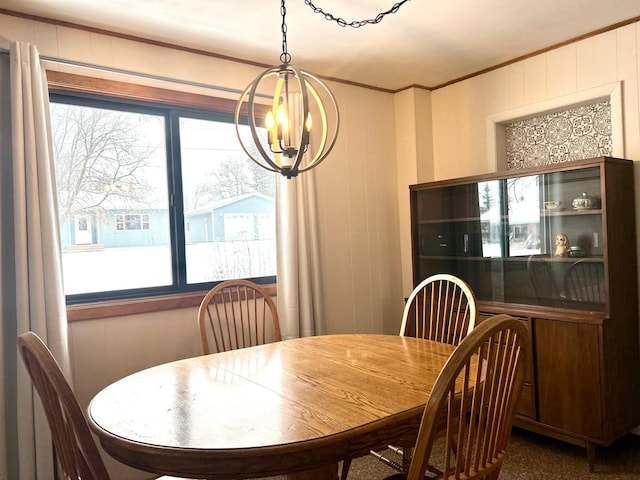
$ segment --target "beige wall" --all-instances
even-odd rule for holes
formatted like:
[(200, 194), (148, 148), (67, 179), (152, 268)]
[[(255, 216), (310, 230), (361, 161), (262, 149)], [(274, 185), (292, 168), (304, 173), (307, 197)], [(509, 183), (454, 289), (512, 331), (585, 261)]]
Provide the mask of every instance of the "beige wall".
[(394, 134), (393, 97), (389, 94), (335, 83), (332, 88), (340, 108), (341, 124), (338, 143), (331, 155), (316, 171), (320, 220), (323, 301), (328, 333), (369, 332), (397, 333), (402, 307), (400, 256)]
[(396, 159), (398, 167), (397, 178), (398, 189), (399, 227), (401, 246), (401, 261), (403, 276), (402, 290), (405, 297), (409, 295), (413, 288), (412, 271), (409, 185), (418, 183), (418, 179), (425, 181), (434, 179), (434, 170), (431, 104), (431, 92), (424, 89), (411, 88), (398, 93), (394, 97), (394, 108), (396, 123), (395, 137), (396, 141)]
[(496, 167), (492, 159), (487, 158), (487, 117), (529, 105), (552, 101), (562, 102), (563, 97), (617, 82), (622, 82), (624, 127), (624, 154), (626, 158), (640, 160), (639, 80), (640, 46), (640, 25), (636, 23), (525, 60), (468, 80), (434, 91), (432, 97), (435, 179), (444, 179), (493, 171)]

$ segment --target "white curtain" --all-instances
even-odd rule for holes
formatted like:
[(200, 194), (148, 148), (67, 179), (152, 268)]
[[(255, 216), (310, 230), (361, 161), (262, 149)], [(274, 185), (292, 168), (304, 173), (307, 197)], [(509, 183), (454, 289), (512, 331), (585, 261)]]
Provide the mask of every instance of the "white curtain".
[[(18, 335), (30, 329), (39, 335), (52, 351), (66, 375), (70, 379), (65, 300), (62, 285), (61, 259), (49, 117), (49, 107), (47, 86), (36, 46), (21, 42), (11, 44), (8, 62), (5, 55), (0, 55), (2, 66), (0, 72), (0, 206), (0, 304), (2, 308), (2, 339), (0, 346), (0, 475), (1, 480), (49, 480), (54, 478), (52, 447), (48, 425), (17, 350), (16, 341)], [(7, 72), (11, 80), (7, 84)]]
[(323, 334), (325, 325), (321, 309), (320, 264), (314, 172), (308, 171), (288, 180), (283, 176), (279, 176), (277, 190), (276, 214), (277, 222), (277, 304), (283, 339), (303, 337)]

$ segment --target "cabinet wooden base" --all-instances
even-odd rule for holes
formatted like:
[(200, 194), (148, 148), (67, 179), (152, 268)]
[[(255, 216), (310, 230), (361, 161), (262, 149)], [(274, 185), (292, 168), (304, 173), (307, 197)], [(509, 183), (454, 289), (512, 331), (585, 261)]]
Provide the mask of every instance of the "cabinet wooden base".
[(587, 439), (577, 437), (569, 433), (550, 428), (533, 421), (529, 418), (525, 417), (516, 417), (514, 424), (517, 427), (564, 442), (581, 447), (585, 447), (588, 468), (590, 473), (595, 472), (597, 447), (601, 445), (600, 443)]

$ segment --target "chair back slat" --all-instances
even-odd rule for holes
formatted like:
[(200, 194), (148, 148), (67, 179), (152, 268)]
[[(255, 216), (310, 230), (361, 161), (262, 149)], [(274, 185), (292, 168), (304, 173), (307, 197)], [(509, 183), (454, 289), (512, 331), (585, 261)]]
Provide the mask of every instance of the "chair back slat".
[(259, 345), (273, 341), (281, 341), (281, 334), (277, 309), (275, 303), (266, 290), (261, 286), (246, 280), (232, 280), (221, 283), (209, 291), (202, 301), (198, 313), (198, 318), (203, 354), (225, 351)]
[(534, 254), (529, 256), (527, 263), (527, 272), (533, 292), (539, 305), (558, 307), (564, 307), (564, 301), (557, 284), (554, 272), (552, 268), (552, 257), (547, 254)]
[(568, 300), (591, 303), (592, 304), (600, 304), (603, 308), (607, 297), (605, 289), (606, 284), (605, 279), (604, 264), (599, 262), (597, 263), (579, 260), (568, 268), (563, 280), (564, 284), (565, 294)]
[(473, 329), (476, 318), (476, 302), (475, 295), (467, 284), (459, 278), (448, 274), (436, 274), (422, 281), (412, 292), (405, 305), (400, 332), (400, 336), (414, 336), (456, 345)]
[[(435, 440), (444, 431), (444, 454), (442, 464), (443, 478), (451, 480), (497, 478), (503, 463), (515, 415), (516, 407), (524, 382), (526, 356), (529, 346), (528, 330), (521, 322), (506, 315), (498, 315), (482, 322), (462, 340), (443, 368), (434, 385), (425, 408), (407, 480), (423, 480), (428, 466)], [(441, 425), (446, 418), (446, 429)]]

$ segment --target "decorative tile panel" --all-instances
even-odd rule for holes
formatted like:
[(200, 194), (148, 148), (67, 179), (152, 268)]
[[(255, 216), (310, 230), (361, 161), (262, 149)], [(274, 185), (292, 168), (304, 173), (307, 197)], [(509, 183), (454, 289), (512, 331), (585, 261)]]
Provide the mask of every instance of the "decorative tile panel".
[(606, 101), (585, 105), (508, 124), (505, 128), (507, 156), (507, 165), (509, 169), (516, 169), (602, 156), (610, 156), (612, 152), (611, 101)]

